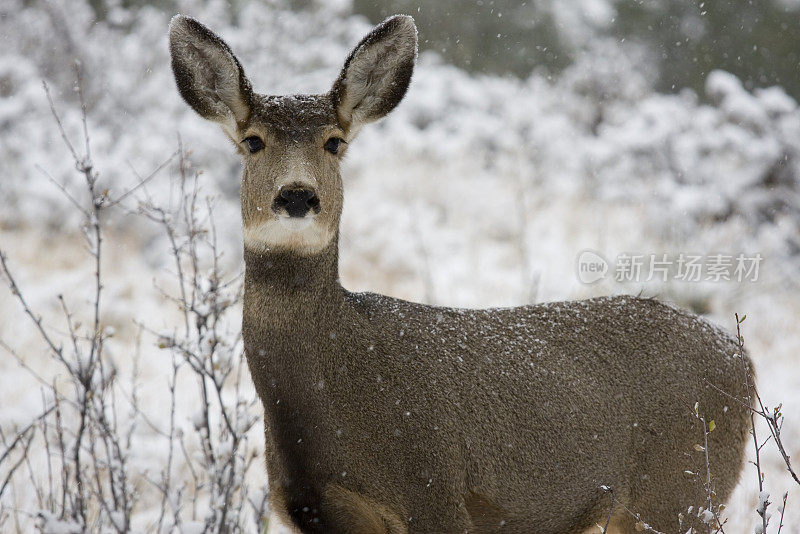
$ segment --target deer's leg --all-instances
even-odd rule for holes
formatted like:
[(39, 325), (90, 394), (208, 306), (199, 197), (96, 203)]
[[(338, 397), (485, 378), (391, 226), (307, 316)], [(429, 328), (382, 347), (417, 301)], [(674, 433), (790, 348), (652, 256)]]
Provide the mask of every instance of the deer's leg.
[[(628, 527), (628, 525), (621, 521), (620, 522), (616, 522), (612, 520), (609, 524), (605, 534), (628, 534), (634, 532), (634, 529)], [(580, 534), (603, 534), (603, 526), (597, 525), (590, 528), (590, 529), (585, 530)]]
[(287, 523), (276, 511), (270, 511), (270, 512), (266, 534), (283, 534), (287, 532), (291, 532), (293, 533), (297, 532), (293, 525), (289, 522)]
[(325, 489), (322, 499), (322, 507), (326, 523), (333, 532), (360, 534), (407, 534), (406, 525), (397, 512), (369, 497), (357, 493), (335, 484), (329, 484)]
[(281, 534), (288, 531), (294, 533), (299, 532), (289, 516), (287, 512), (287, 504), (285, 492), (278, 486), (270, 488), (269, 503), (270, 501), (270, 510), (267, 534)]

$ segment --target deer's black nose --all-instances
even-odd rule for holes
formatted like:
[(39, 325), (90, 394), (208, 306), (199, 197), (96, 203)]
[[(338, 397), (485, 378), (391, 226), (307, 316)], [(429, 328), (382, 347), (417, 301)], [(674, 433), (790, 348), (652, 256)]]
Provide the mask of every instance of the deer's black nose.
[(317, 214), (320, 210), (320, 201), (316, 194), (312, 189), (304, 188), (285, 188), (280, 191), (273, 203), (273, 210), (278, 214), (282, 208), (291, 217), (304, 217), (311, 209)]

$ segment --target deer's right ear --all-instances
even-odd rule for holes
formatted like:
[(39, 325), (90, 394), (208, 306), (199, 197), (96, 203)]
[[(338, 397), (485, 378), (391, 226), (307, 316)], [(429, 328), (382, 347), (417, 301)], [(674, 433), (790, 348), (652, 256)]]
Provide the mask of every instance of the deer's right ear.
[(251, 85), (245, 75), (240, 63), (226, 43), (208, 28), (194, 19), (181, 15), (176, 15), (170, 23), (169, 42), (173, 72), (181, 96), (196, 112), (206, 119), (220, 123), (229, 135), (234, 136), (238, 125), (247, 121), (250, 115), (253, 94)]

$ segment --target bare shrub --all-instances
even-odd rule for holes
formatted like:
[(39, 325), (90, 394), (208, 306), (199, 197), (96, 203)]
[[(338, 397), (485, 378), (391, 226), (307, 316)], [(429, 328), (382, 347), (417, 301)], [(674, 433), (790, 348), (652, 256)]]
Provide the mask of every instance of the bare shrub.
[[(213, 214), (213, 200), (200, 195), (199, 171), (193, 171), (182, 146), (152, 173), (116, 197), (105, 188), (93, 163), (79, 68), (77, 71), (84, 133), (80, 151), (71, 143), (45, 86), (56, 125), (82, 179), (82, 190), (74, 191), (51, 179), (74, 209), (81, 213), (81, 232), (94, 268), (92, 298), (80, 309), (61, 295), (54, 295), (62, 313), (63, 325), (47, 326), (25, 295), (6, 253), (0, 250), (1, 271), (22, 312), (29, 318), (49, 358), (58, 363), (58, 374), (41, 374), (5, 339), (0, 344), (42, 387), (42, 411), (28, 423), (15, 429), (0, 429), (0, 529), (27, 530), (34, 521), (42, 532), (165, 530), (216, 532), (236, 532), (262, 529), (267, 513), (265, 487), (249, 488), (245, 476), (254, 467), (261, 469), (260, 455), (249, 442), (248, 433), (260, 414), (255, 396), (245, 394), (248, 383), (236, 317), (242, 276), (226, 277), (220, 269)], [(106, 326), (103, 261), (106, 233), (112, 210), (118, 215), (144, 217), (162, 228), (174, 263), (175, 293), (162, 292), (183, 318), (181, 326), (169, 332), (157, 332), (144, 321), (139, 321), (139, 338), (151, 338), (171, 359), (167, 413), (155, 420), (143, 412), (138, 398), (140, 353), (128, 354), (134, 367), (129, 384), (122, 384), (119, 362), (106, 349), (106, 341), (116, 333)], [(147, 430), (168, 451), (163, 469), (156, 477), (131, 465), (137, 454), (135, 440)], [(177, 390), (183, 380), (197, 384), (197, 415), (192, 418), (195, 435), (186, 435), (176, 421)], [(177, 161), (178, 169), (169, 206), (148, 197), (145, 185), (164, 168)], [(9, 496), (14, 485), (21, 488), (27, 484), (35, 499), (20, 510), (14, 507)], [(158, 517), (145, 525), (132, 524), (139, 507), (148, 506), (158, 502)], [(130, 205), (136, 196), (142, 197), (136, 205)]]

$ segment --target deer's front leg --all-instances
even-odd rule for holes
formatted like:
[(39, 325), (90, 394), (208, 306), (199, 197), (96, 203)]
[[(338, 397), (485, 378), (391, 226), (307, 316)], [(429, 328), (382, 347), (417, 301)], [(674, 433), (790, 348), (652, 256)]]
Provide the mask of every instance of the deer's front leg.
[(399, 512), (371, 498), (347, 489), (337, 484), (327, 484), (322, 497), (322, 508), (323, 518), (327, 526), (326, 532), (365, 534), (407, 534), (408, 530)]

